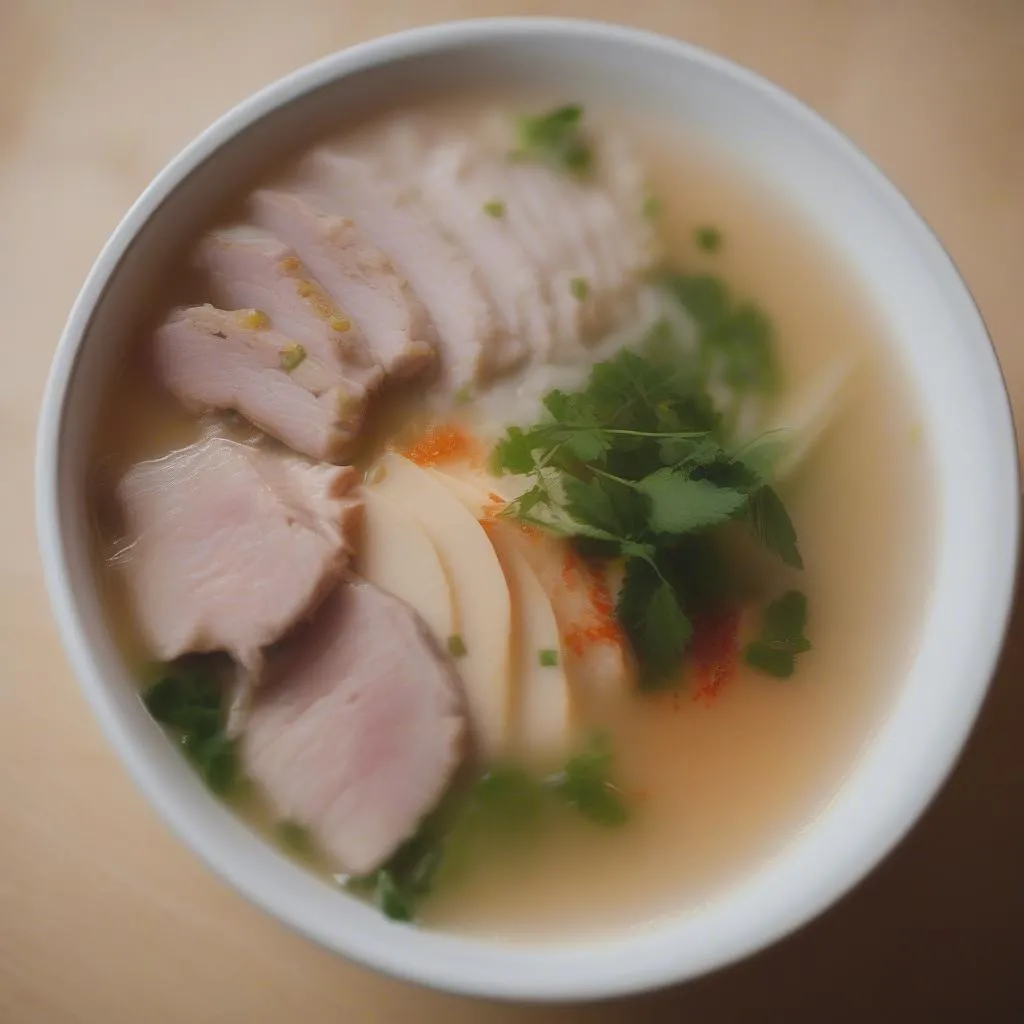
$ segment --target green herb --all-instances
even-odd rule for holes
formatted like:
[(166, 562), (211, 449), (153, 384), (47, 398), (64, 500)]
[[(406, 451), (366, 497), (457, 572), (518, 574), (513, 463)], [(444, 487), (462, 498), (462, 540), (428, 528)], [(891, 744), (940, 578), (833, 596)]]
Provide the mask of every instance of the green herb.
[(751, 302), (737, 302), (723, 281), (712, 275), (669, 274), (663, 278), (663, 285), (695, 321), (698, 331), (699, 361), (704, 378), (721, 384), (730, 391), (733, 405), (750, 393), (771, 393), (777, 388), (779, 374), (775, 354), (774, 328), (766, 314)]
[(514, 156), (543, 162), (554, 168), (579, 177), (587, 175), (593, 166), (593, 152), (581, 129), (583, 107), (576, 105), (559, 107), (545, 114), (534, 116), (522, 116), (517, 119), (518, 148), (514, 152)]
[(570, 280), (570, 292), (574, 298), (581, 302), (587, 298), (589, 293), (589, 284), (586, 278), (576, 277)]
[(719, 230), (713, 227), (707, 226), (697, 228), (694, 234), (694, 238), (698, 247), (704, 251), (711, 253), (716, 252), (721, 246), (722, 240), (722, 236)]
[(414, 915), (414, 905), (407, 895), (400, 887), (390, 871), (382, 869), (375, 872), (374, 901), (385, 915), (392, 920), (407, 922), (412, 920)]
[(383, 867), (363, 876), (353, 876), (345, 881), (345, 886), (352, 891), (370, 898), (385, 916), (392, 920), (400, 922), (409, 922), (414, 919), (417, 901), (416, 895), (401, 883), (391, 868)]
[(562, 772), (548, 778), (545, 782), (569, 804), (585, 817), (601, 825), (616, 826), (625, 822), (630, 815), (620, 792), (611, 781), (612, 752), (605, 738), (597, 737), (591, 741), (589, 749), (569, 760)]
[(493, 218), (498, 219), (502, 218), (505, 214), (506, 210), (506, 204), (500, 200), (491, 200), (484, 203), (482, 208), (484, 213)]
[(637, 489), (651, 500), (650, 525), (655, 532), (679, 534), (716, 525), (730, 519), (746, 503), (747, 495), (728, 487), (718, 486), (706, 479), (695, 479), (687, 475), (685, 471), (673, 468), (665, 468), (652, 473), (636, 484)]
[(772, 487), (765, 485), (757, 489), (750, 497), (748, 508), (748, 517), (755, 535), (762, 544), (786, 564), (797, 569), (803, 569), (803, 561), (797, 546), (797, 539), (795, 529), (782, 501)]
[[(625, 349), (593, 368), (586, 386), (578, 392), (552, 391), (543, 399), (547, 418), (527, 428), (511, 427), (492, 452), (493, 470), (532, 476), (532, 486), (501, 513), (574, 541), (585, 553), (621, 557), (626, 561), (625, 581), (616, 612), (637, 656), (643, 686), (654, 687), (677, 678), (692, 632), (690, 618), (729, 587), (727, 578), (714, 587), (708, 582), (711, 548), (696, 539), (733, 521), (745, 521), (762, 544), (791, 566), (801, 566), (795, 531), (778, 496), (768, 482), (782, 444), (771, 435), (736, 449), (729, 444), (727, 428), (712, 399), (700, 361), (688, 360), (661, 331), (647, 341), (644, 353)], [(711, 281), (693, 287), (697, 305), (710, 319), (716, 307), (729, 308), (725, 292)], [(701, 551), (701, 585), (690, 584), (688, 564)], [(716, 573), (725, 574), (718, 560)]]
[(188, 659), (174, 663), (156, 666), (152, 673), (153, 680), (144, 692), (143, 700), (150, 714), (176, 736), (186, 754), (210, 790), (224, 796), (234, 787), (239, 775), (235, 742), (227, 736), (222, 727), (222, 684), (207, 659)]
[(292, 820), (285, 820), (277, 823), (274, 830), (277, 837), (281, 844), (293, 852), (303, 856), (309, 856), (313, 850), (313, 841), (310, 832), (304, 825)]
[(282, 369), (286, 372), (290, 373), (296, 369), (306, 358), (306, 352), (303, 346), (297, 342), (286, 345), (280, 352), (280, 364)]
[(464, 405), (472, 401), (474, 397), (474, 387), (470, 384), (464, 384), (456, 390), (454, 397), (457, 404)]
[(551, 649), (543, 649), (538, 652), (539, 664), (543, 667), (553, 667), (558, 665), (558, 654), (557, 650)]
[(809, 651), (812, 647), (805, 635), (807, 616), (807, 603), (804, 593), (794, 590), (788, 592), (768, 606), (764, 614), (759, 637), (747, 646), (744, 653), (745, 659), (750, 665), (770, 675), (780, 678), (787, 678), (794, 673), (796, 655)]
[(660, 216), (662, 209), (662, 205), (661, 200), (657, 197), (649, 194), (644, 200), (641, 209), (642, 215), (649, 220), (653, 220)]
[(618, 596), (616, 614), (630, 641), (640, 663), (640, 685), (646, 689), (653, 689), (673, 680), (679, 674), (683, 658), (692, 636), (692, 624), (683, 606), (685, 598), (662, 574), (658, 567), (641, 558), (628, 559), (623, 584)]
[(448, 637), (447, 645), (449, 654), (456, 658), (465, 656), (467, 649), (463, 640), (460, 634), (454, 634)]

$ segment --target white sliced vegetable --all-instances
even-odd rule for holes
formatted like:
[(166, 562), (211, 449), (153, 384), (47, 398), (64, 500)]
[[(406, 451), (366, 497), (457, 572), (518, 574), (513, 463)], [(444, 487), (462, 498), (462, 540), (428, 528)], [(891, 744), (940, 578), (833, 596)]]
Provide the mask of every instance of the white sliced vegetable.
[[(515, 539), (513, 524), (498, 523), (489, 535), (506, 576), (512, 600), (514, 699), (519, 751), (530, 762), (553, 766), (564, 759), (571, 745), (571, 714), (570, 695), (560, 634), (550, 599)], [(482, 517), (491, 500), (487, 491), (463, 479), (435, 470), (427, 470), (432, 476), (452, 491), (475, 516)]]
[(427, 534), (411, 515), (391, 499), (369, 486), (363, 490), (363, 523), (362, 540), (356, 563), (356, 570), (365, 580), (407, 602), (422, 617), (441, 646), (445, 648), (451, 635), (459, 631), (449, 581), (433, 543)]
[(777, 434), (787, 442), (787, 449), (776, 469), (777, 479), (781, 480), (793, 475), (806, 459), (839, 415), (849, 391), (849, 385), (854, 373), (856, 361), (852, 355), (835, 360), (802, 387), (778, 410), (767, 425), (766, 432)]
[(510, 660), (511, 604), (507, 582), (493, 547), (478, 520), (454, 494), (427, 471), (396, 453), (385, 454), (371, 478), (376, 491), (400, 505), (422, 527), (434, 546), (449, 581), (460, 631), (450, 645), (463, 683), (474, 732), (481, 754), (490, 759), (506, 752), (511, 735), (511, 669)]
[(513, 645), (515, 672), (518, 685), (516, 714), (519, 749), (528, 760), (552, 766), (565, 760), (572, 740), (570, 690), (566, 674), (560, 634), (551, 603), (537, 576), (521, 552), (511, 545), (500, 542), (507, 530), (497, 530), (494, 535), (495, 547), (505, 570), (513, 600)]

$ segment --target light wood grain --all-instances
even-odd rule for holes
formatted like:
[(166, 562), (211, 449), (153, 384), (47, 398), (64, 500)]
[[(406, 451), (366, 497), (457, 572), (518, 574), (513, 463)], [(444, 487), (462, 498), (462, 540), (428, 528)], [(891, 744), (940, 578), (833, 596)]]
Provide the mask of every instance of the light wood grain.
[(226, 107), (281, 73), (353, 41), (409, 25), (472, 14), (539, 13), (600, 17), (660, 30), (701, 44), (763, 72), (817, 108), (860, 144), (905, 191), (938, 232), (968, 279), (995, 339), (1018, 413), (1024, 406), (1021, 294), (1024, 289), (1024, 4), (1015, 0), (706, 0), (605, 0), (504, 4), (490, 0), (181, 0), (175, 2), (0, 0), (0, 352), (0, 447), (5, 483), (0, 511), (0, 644), (5, 672), (0, 680), (0, 1023), (9, 1024), (224, 1022), (445, 1022), (777, 1021), (1007, 1021), (1024, 1018), (1020, 951), (1024, 937), (1024, 742), (1024, 614), (1020, 614), (985, 714), (953, 782), (907, 843), (852, 897), (799, 935), (749, 962), (688, 987), (618, 1004), (564, 1009), (492, 1006), (428, 993), (366, 973), (308, 944), (258, 913), (213, 878), (166, 832), (105, 746), (71, 678), (45, 604), (32, 537), (31, 466), (34, 423), (47, 365), (74, 293), (107, 233), (161, 163)]

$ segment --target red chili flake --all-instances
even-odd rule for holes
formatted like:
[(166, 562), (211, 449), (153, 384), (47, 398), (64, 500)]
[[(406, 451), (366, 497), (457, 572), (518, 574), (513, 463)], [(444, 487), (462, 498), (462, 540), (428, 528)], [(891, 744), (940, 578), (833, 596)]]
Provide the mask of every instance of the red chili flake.
[(740, 621), (739, 609), (731, 608), (712, 614), (699, 617), (695, 622), (694, 634), (690, 650), (690, 659), (697, 684), (693, 699), (710, 707), (723, 689), (735, 677), (738, 660), (738, 636)]

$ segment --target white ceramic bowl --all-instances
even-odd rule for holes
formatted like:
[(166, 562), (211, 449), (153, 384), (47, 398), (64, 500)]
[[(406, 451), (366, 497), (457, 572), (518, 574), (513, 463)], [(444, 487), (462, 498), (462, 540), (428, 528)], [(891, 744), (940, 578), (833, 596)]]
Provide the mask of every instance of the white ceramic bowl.
[[(58, 348), (42, 411), (37, 466), (38, 529), (47, 583), (70, 661), (105, 732), (147, 797), (181, 838), (214, 869), (256, 904), (320, 943), (369, 966), (435, 987), (486, 996), (526, 999), (595, 998), (634, 991), (694, 977), (770, 944), (815, 916), (863, 877), (905, 834), (948, 775), (971, 728), (995, 665), (1011, 606), (1018, 544), (1018, 465), (1010, 409), (985, 327), (957, 271), (929, 229), (882, 174), (838, 132), (787, 94), (751, 73), (690, 46), (641, 32), (594, 23), (515, 19), (458, 23), (411, 31), (354, 47), (292, 74), (239, 105), (188, 146), (149, 186), (104, 247), (77, 300)], [(935, 453), (937, 530), (934, 573), (919, 649), (890, 709), (831, 805), (776, 856), (699, 909), (598, 942), (515, 945), (434, 933), (394, 924), (284, 859), (214, 800), (145, 712), (109, 634), (92, 574), (85, 483), (87, 445), (102, 387), (152, 288), (214, 211), (275, 159), (294, 150), (338, 118), (430, 89), (500, 84), (546, 87), (553, 96), (635, 103), (676, 129), (707, 135), (786, 192), (862, 279), (888, 324), (889, 338), (918, 392), (927, 442)]]

